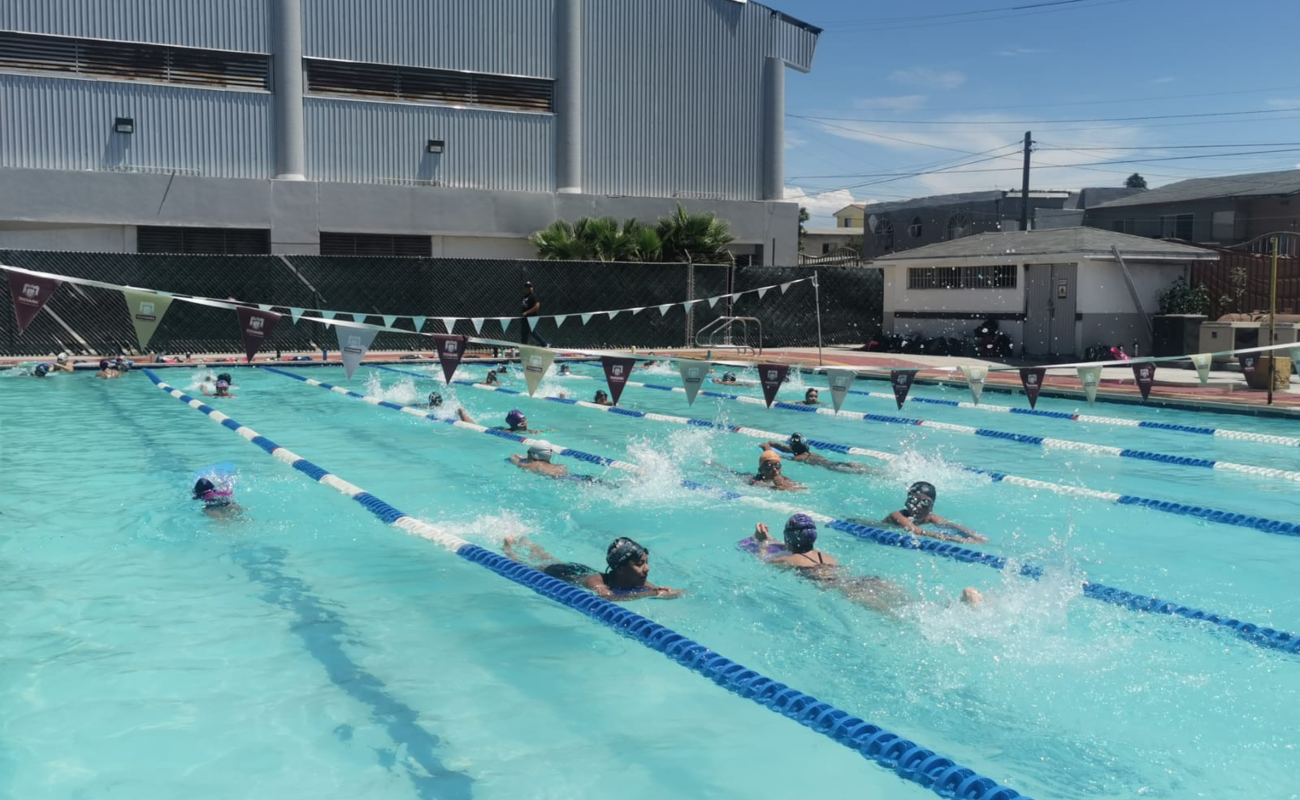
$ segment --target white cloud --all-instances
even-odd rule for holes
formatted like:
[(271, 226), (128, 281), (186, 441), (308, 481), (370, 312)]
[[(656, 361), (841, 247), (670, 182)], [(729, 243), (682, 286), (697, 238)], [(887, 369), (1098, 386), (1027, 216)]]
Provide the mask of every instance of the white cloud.
[(909, 69), (896, 71), (889, 75), (890, 80), (907, 85), (920, 86), (928, 88), (949, 89), (957, 88), (965, 82), (966, 78), (963, 73), (956, 71), (942, 71), (926, 67), (915, 67)]
[(795, 132), (788, 129), (784, 132), (784, 149), (788, 151), (802, 147), (808, 144), (808, 140), (800, 136)]
[(1172, 76), (1165, 76), (1153, 80), (1150, 82), (1154, 85), (1161, 85), (1171, 83), (1177, 80)]
[(783, 199), (797, 203), (808, 210), (810, 218), (809, 227), (826, 227), (833, 224), (833, 214), (849, 205), (875, 202), (876, 201), (856, 199), (850, 190), (845, 189), (809, 194), (802, 188), (795, 186), (786, 186), (784, 190)]
[(920, 94), (913, 94), (909, 95), (873, 97), (855, 100), (853, 104), (857, 109), (886, 109), (896, 111), (913, 111), (924, 107), (927, 97)]
[(1274, 98), (1266, 101), (1267, 105), (1273, 108), (1280, 109), (1284, 108), (1289, 109), (1296, 108), (1300, 108), (1300, 98)]
[(996, 52), (996, 55), (1007, 57), (1016, 57), (1030, 55), (1044, 54), (1053, 52), (1047, 49), (1025, 48), (1008, 48)]

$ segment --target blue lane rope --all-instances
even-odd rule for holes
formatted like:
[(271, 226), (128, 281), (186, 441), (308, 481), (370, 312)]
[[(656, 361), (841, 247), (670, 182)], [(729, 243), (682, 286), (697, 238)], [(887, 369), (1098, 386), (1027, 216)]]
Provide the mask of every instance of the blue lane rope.
[[(897, 529), (888, 530), (832, 517), (803, 508), (719, 489), (699, 482), (684, 480), (679, 484), (690, 490), (706, 492), (725, 500), (745, 502), (789, 514), (806, 513), (816, 521), (865, 541), (922, 552), (964, 563), (979, 564), (1002, 572), (1009, 563), (1008, 559), (988, 552), (975, 551), (933, 539), (915, 537)], [(1300, 636), (1149, 596), (1086, 581), (1084, 588), (1084, 596), (1137, 611), (1169, 614), (1207, 622), (1229, 628), (1250, 643), (1269, 649), (1300, 653)], [(367, 397), (343, 388), (299, 376), (285, 370), (263, 367), (268, 371), (378, 406), (393, 408), (431, 421), (442, 422), (524, 443), (535, 441), (515, 434), (459, 421), (440, 420), (424, 412)], [(548, 442), (558, 452), (578, 456), (590, 462), (634, 472), (641, 471), (635, 465), (572, 449), (560, 447)], [(1026, 562), (1019, 567), (1019, 574), (1034, 579), (1040, 578), (1044, 571), (1042, 567)], [(506, 389), (506, 393), (521, 394)]]
[(936, 753), (799, 690), (773, 680), (689, 638), (628, 609), (448, 533), (409, 515), (277, 444), (218, 411), (162, 382), (150, 369), (143, 372), (160, 389), (249, 440), (280, 461), (353, 498), (387, 524), (427, 537), (466, 560), (575, 610), (714, 682), (729, 691), (789, 718), (942, 797), (966, 800), (1014, 800), (1025, 796)]
[[(1193, 517), (1216, 523), (1247, 528), (1277, 535), (1300, 536), (1300, 524), (1259, 517), (1201, 506), (1057, 484), (964, 465), (957, 465), (964, 471), (989, 477), (993, 481), (1034, 489), (1044, 489), (1066, 495), (1092, 498), (1121, 505), (1137, 506), (1160, 512)], [(623, 409), (616, 406), (603, 406), (556, 397), (540, 398), (568, 405), (575, 405), (624, 416), (684, 424), (784, 442), (786, 435), (742, 426), (729, 426), (698, 418), (682, 417)], [(809, 440), (810, 446), (847, 455), (864, 455), (888, 461), (896, 459), (898, 455), (825, 441)], [(514, 395), (526, 394), (515, 390), (457, 380), (453, 384)], [(376, 369), (432, 380), (432, 376), (401, 369), (375, 365)]]

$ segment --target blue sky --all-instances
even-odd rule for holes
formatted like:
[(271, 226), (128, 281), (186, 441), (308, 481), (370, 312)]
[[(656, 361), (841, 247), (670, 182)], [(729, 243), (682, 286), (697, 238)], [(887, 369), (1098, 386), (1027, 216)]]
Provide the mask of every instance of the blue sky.
[[(1029, 129), (1037, 142), (1031, 188), (1056, 189), (1121, 185), (1128, 174), (1139, 171), (1152, 187), (1186, 178), (1300, 168), (1300, 70), (1294, 63), (1295, 24), (1300, 21), (1298, 0), (1070, 0), (924, 0), (912, 4), (814, 0), (765, 0), (769, 5), (824, 28), (811, 74), (786, 73), (786, 195), (811, 209), (814, 225), (830, 225), (829, 213), (850, 202), (884, 201), (947, 192), (1019, 187), (1019, 141)], [(1037, 1), (1061, 5), (979, 13)], [(1121, 118), (1214, 113), (1220, 116), (1117, 120)], [(1176, 157), (1180, 160), (1106, 163)], [(1191, 149), (1188, 145), (1230, 145)]]

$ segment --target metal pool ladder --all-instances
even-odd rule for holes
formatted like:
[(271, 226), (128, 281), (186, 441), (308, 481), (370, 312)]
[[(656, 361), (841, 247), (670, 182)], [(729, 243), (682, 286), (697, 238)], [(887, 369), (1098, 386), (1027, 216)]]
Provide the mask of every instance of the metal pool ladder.
[[(695, 346), (701, 349), (735, 349), (740, 354), (758, 355), (762, 353), (762, 325), (759, 319), (752, 317), (723, 316), (711, 321), (700, 329), (695, 336)], [(750, 338), (750, 322), (757, 327), (757, 340)], [(736, 336), (736, 327), (739, 326), (739, 337)]]

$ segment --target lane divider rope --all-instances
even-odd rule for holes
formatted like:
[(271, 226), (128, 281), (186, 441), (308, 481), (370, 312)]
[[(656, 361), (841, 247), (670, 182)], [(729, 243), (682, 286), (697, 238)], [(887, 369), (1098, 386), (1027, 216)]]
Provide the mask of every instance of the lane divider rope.
[[(816, 521), (862, 540), (878, 544), (923, 552), (963, 563), (979, 564), (1003, 572), (1013, 561), (992, 553), (972, 550), (934, 539), (920, 539), (904, 532), (879, 528), (836, 518), (801, 507), (720, 489), (696, 481), (684, 480), (680, 484), (689, 490), (705, 492), (724, 500), (736, 501), (786, 514), (805, 513)], [(1180, 616), (1228, 628), (1247, 641), (1263, 648), (1300, 653), (1300, 635), (1261, 626), (1154, 597), (1135, 593), (1093, 582), (1086, 582), (1083, 587), (1084, 596), (1133, 610)], [(538, 442), (516, 434), (458, 421), (440, 419), (423, 411), (367, 397), (343, 388), (300, 376), (282, 369), (261, 367), (267, 371), (377, 406), (400, 411), (422, 418), (527, 444)], [(543, 442), (557, 451), (588, 462), (640, 473), (640, 468), (633, 464)], [(1020, 575), (1034, 579), (1042, 578), (1044, 567), (1022, 561), (1016, 569)], [(559, 400), (575, 406), (579, 401)]]
[(1014, 800), (1025, 796), (936, 753), (799, 690), (773, 680), (689, 638), (632, 611), (477, 545), (403, 512), (214, 409), (161, 381), (150, 369), (143, 372), (161, 390), (260, 447), (265, 452), (316, 481), (351, 497), (384, 523), (435, 542), (464, 559), (568, 607), (663, 655), (731, 692), (800, 723), (908, 780), (947, 798), (978, 800)]

